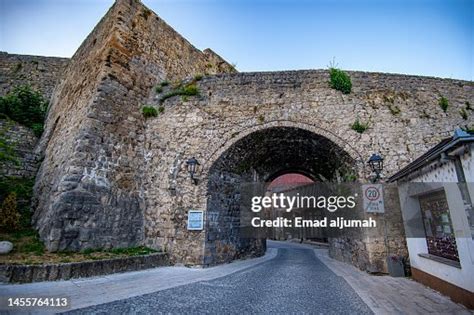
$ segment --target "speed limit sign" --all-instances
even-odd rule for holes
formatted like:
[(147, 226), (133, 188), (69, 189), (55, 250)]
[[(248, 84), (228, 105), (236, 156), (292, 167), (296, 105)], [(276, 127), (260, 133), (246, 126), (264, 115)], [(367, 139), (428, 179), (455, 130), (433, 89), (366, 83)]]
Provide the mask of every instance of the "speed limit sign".
[(381, 184), (371, 184), (369, 185), (362, 185), (363, 201), (364, 211), (372, 213), (384, 213), (384, 208), (383, 189)]

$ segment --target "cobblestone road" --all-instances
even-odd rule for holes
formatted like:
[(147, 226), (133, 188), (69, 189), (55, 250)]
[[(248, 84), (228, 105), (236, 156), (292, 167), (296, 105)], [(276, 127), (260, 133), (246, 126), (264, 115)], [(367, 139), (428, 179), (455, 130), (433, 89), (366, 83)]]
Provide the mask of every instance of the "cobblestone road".
[(280, 313), (344, 314), (373, 314), (367, 306), (342, 277), (338, 276), (324, 265), (315, 255), (313, 250), (299, 247), (289, 244), (274, 245), (278, 247), (278, 254), (276, 258), (245, 270), (217, 279), (209, 281), (203, 281), (153, 293), (81, 309), (70, 312), (72, 314), (89, 314), (160, 313), (213, 313), (217, 314)]

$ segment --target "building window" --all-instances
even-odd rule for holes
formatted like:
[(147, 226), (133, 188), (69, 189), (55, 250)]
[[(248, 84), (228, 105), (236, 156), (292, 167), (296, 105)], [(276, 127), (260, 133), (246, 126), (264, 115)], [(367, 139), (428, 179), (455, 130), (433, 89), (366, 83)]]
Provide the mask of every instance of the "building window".
[(419, 198), (420, 206), (422, 214), (426, 236), (428, 251), (429, 254), (460, 262), (459, 258), (453, 229), (446, 196), (444, 190), (423, 195)]

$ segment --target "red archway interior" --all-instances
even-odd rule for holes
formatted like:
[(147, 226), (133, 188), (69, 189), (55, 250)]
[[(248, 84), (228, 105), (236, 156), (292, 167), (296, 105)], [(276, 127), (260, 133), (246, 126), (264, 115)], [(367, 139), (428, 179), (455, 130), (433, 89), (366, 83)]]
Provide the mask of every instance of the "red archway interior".
[(281, 175), (277, 177), (268, 185), (267, 190), (272, 191), (280, 191), (289, 189), (308, 184), (314, 183), (314, 180), (304, 175), (296, 173), (286, 173), (288, 174)]

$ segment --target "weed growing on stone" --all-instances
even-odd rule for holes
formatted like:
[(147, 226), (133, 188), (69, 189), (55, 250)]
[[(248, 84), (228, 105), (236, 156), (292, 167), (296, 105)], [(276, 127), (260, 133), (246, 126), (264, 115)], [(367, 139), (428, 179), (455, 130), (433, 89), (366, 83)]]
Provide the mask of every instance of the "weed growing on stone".
[(447, 111), (449, 104), (448, 99), (443, 96), (442, 96), (439, 101), (439, 105), (445, 113)]
[(184, 86), (178, 86), (174, 89), (164, 95), (160, 98), (160, 103), (162, 103), (167, 99), (177, 95), (186, 96), (194, 96), (199, 95), (199, 90), (197, 86), (194, 81)]
[(357, 132), (362, 134), (364, 132), (368, 129), (368, 123), (364, 123), (360, 122), (359, 118), (357, 118), (351, 126), (351, 129)]
[(143, 116), (146, 118), (154, 117), (158, 116), (158, 112), (157, 111), (154, 107), (150, 106), (144, 106), (142, 109)]
[(399, 107), (395, 105), (391, 105), (390, 104), (389, 109), (392, 115), (396, 115), (400, 114), (401, 111)]
[(22, 64), (23, 63), (19, 62), (15, 65), (14, 71), (13, 69), (13, 73), (15, 73), (15, 74), (19, 72), (22, 68)]
[(144, 8), (143, 13), (142, 11), (141, 15), (146, 21), (148, 18), (152, 13), (152, 11), (150, 9)]
[(468, 115), (466, 110), (464, 108), (460, 110), (460, 114), (463, 119), (466, 120), (468, 119)]
[(330, 73), (330, 86), (334, 89), (341, 91), (344, 94), (348, 94), (351, 92), (352, 86), (351, 80), (348, 74), (341, 70), (333, 67), (329, 69)]

